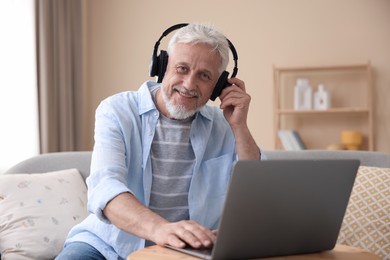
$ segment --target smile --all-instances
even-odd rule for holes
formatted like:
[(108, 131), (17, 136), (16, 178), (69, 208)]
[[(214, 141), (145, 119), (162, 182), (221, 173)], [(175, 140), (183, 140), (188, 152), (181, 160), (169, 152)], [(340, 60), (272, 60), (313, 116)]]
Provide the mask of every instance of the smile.
[(173, 88), (175, 92), (176, 91), (180, 95), (187, 98), (195, 98), (199, 96), (199, 94), (195, 91), (191, 90), (187, 90), (186, 88), (178, 86), (177, 86)]

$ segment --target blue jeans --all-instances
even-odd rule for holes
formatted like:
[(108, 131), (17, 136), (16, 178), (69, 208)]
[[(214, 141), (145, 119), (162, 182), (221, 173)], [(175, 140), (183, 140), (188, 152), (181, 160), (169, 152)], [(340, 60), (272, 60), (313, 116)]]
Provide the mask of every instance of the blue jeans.
[(56, 260), (105, 260), (105, 258), (100, 252), (90, 245), (86, 243), (82, 242), (72, 242), (65, 247), (55, 259)]

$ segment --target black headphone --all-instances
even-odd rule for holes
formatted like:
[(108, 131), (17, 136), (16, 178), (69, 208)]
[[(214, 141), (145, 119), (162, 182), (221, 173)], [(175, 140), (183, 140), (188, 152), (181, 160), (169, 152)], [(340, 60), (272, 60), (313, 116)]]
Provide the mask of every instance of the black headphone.
[[(172, 26), (165, 30), (158, 40), (155, 44), (153, 53), (150, 65), (150, 77), (158, 76), (157, 82), (161, 83), (165, 74), (167, 68), (168, 60), (168, 54), (166, 50), (161, 50), (159, 55), (157, 55), (159, 45), (163, 37), (164, 37), (173, 31), (188, 25), (188, 23), (177, 24)], [(229, 73), (230, 72), (224, 71), (220, 76), (217, 82), (210, 99), (214, 101), (221, 93), (224, 88), (230, 85), (227, 81)], [(233, 72), (231, 78), (236, 77), (238, 70), (237, 64), (238, 56), (236, 50), (234, 46), (229, 39), (226, 38), (233, 56), (234, 64)]]

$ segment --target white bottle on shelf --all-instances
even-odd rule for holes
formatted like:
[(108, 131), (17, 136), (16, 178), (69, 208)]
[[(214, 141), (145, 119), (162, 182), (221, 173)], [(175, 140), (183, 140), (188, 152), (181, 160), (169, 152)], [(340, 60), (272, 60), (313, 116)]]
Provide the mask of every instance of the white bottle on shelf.
[(310, 110), (312, 107), (312, 90), (309, 84), (307, 79), (299, 78), (294, 89), (294, 109), (297, 110)]
[(320, 84), (318, 87), (318, 89), (314, 94), (314, 109), (317, 110), (324, 110), (329, 109), (330, 105), (330, 96), (328, 92), (325, 89), (324, 85)]

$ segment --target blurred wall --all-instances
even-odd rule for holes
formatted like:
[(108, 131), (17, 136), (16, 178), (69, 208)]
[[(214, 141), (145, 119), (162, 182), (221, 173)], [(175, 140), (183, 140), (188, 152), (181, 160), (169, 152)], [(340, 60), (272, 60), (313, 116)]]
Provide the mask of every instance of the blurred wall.
[[(164, 30), (175, 23), (186, 22), (201, 22), (212, 23), (218, 28), (235, 44), (239, 57), (239, 77), (245, 81), (247, 90), (252, 96), (249, 125), (258, 144), (265, 149), (274, 149), (273, 108), (273, 66), (308, 66), (361, 64), (370, 61), (374, 69), (375, 89), (374, 99), (375, 107), (375, 122), (376, 150), (390, 152), (390, 108), (387, 101), (390, 97), (390, 1), (386, 0), (246, 0), (212, 0), (185, 1), (169, 0), (84, 0), (85, 55), (85, 84), (87, 96), (84, 113), (87, 127), (85, 130), (86, 146), (92, 148), (93, 142), (94, 111), (101, 100), (114, 93), (127, 90), (136, 90), (145, 80), (149, 80), (148, 67), (154, 44)], [(162, 45), (163, 49), (168, 39), (164, 39)]]

